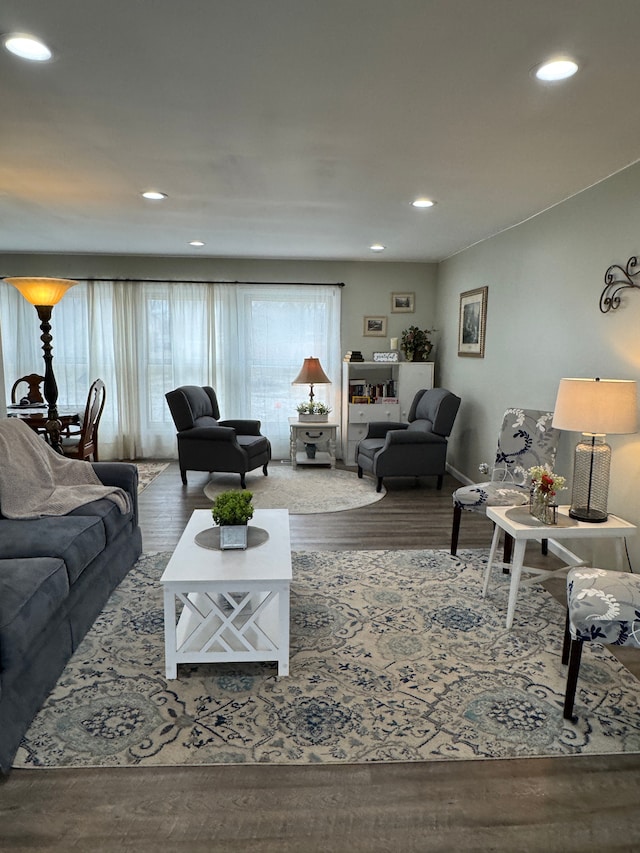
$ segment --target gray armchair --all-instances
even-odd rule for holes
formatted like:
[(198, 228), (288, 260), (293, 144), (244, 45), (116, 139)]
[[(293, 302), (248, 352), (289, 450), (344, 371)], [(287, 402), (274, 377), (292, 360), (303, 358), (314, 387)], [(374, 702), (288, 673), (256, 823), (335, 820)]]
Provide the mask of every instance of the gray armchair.
[(447, 440), (453, 426), (461, 400), (456, 395), (444, 388), (418, 391), (411, 405), (407, 423), (370, 422), (366, 437), (359, 442), (356, 448), (356, 463), (358, 467), (358, 477), (362, 478), (364, 470), (377, 477), (376, 491), (381, 491), (384, 477), (402, 476), (406, 477), (437, 476), (437, 489), (442, 488), (446, 464)]
[(217, 398), (213, 387), (181, 386), (165, 395), (177, 431), (179, 465), (183, 484), (187, 484), (186, 470), (217, 472), (231, 472), (240, 474), (241, 488), (246, 488), (245, 473), (262, 465), (264, 476), (268, 475), (267, 467), (272, 454), (269, 440), (260, 433), (260, 421), (247, 419), (221, 421)]

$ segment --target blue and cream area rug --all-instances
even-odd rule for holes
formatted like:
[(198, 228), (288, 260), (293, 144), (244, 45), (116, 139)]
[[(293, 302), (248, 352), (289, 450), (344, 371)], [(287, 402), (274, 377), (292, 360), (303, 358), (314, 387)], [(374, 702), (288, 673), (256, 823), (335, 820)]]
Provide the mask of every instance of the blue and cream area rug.
[(542, 587), (521, 588), (513, 630), (504, 629), (509, 577), (497, 572), (490, 596), (484, 601), (480, 593), (487, 552), (467, 550), (454, 557), (445, 551), (296, 552), (295, 553), (291, 603), (291, 675), (278, 679), (274, 664), (181, 665), (175, 682), (164, 679), (163, 610), (159, 579), (169, 554), (145, 555), (123, 582), (76, 653), (23, 741), (14, 766), (27, 767), (131, 766), (266, 763), (285, 764), (470, 759), (610, 753), (640, 751), (640, 684), (608, 651), (585, 647), (576, 702), (577, 725), (562, 720), (565, 669), (560, 661), (564, 610)]
[(138, 469), (138, 493), (142, 492), (146, 488), (169, 466), (169, 462), (163, 461), (147, 460), (135, 462)]

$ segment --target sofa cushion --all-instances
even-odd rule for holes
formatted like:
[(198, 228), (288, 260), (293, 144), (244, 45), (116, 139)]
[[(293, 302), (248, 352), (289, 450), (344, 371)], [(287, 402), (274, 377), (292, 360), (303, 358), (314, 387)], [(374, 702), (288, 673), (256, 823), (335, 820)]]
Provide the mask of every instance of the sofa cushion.
[(250, 460), (262, 454), (269, 454), (270, 448), (270, 444), (267, 438), (261, 435), (237, 435), (237, 441), (240, 447), (247, 453)]
[(217, 420), (210, 416), (202, 416), (195, 419), (193, 424), (193, 428), (207, 428), (220, 426)]
[(433, 434), (432, 431), (432, 426), (431, 422), (424, 419), (418, 419), (413, 421), (408, 425), (407, 430), (409, 432), (413, 432)]
[(106, 499), (101, 499), (81, 506), (67, 514), (70, 516), (96, 516), (102, 519), (104, 525), (107, 543), (111, 542), (123, 529), (131, 527), (132, 519), (132, 513), (123, 514), (113, 501)]
[(46, 557), (37, 557), (26, 559), (0, 559), (0, 667), (3, 671), (21, 664), (34, 641), (46, 628), (52, 616), (61, 606), (68, 596), (69, 589), (68, 576), (63, 560)]
[(447, 445), (447, 439), (441, 435), (428, 429), (425, 421), (416, 421), (409, 425), (408, 429), (398, 437), (394, 439), (394, 443), (400, 444), (417, 445), (415, 446), (428, 444), (443, 445)]
[(415, 415), (416, 420), (426, 421), (428, 429), (432, 429), (433, 422), (436, 412), (439, 400), (435, 403), (430, 395), (426, 394), (425, 393), (419, 401), (416, 408)]
[(357, 452), (372, 460), (376, 453), (384, 447), (385, 443), (385, 439), (373, 438), (375, 439), (363, 439), (359, 442)]
[(55, 557), (65, 561), (70, 585), (74, 582), (90, 562), (104, 550), (106, 543), (105, 527), (100, 516), (78, 516), (66, 515), (56, 517), (50, 516), (37, 519), (3, 519), (0, 523), (0, 559), (22, 557)]

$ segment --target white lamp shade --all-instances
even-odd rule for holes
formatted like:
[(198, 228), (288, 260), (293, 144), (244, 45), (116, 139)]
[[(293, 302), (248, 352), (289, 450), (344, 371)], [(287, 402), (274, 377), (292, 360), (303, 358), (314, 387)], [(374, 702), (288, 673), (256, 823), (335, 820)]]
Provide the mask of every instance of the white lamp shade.
[(560, 382), (553, 417), (553, 426), (559, 429), (594, 434), (623, 434), (636, 432), (638, 427), (637, 408), (637, 383), (632, 380), (591, 379), (583, 378), (562, 378)]

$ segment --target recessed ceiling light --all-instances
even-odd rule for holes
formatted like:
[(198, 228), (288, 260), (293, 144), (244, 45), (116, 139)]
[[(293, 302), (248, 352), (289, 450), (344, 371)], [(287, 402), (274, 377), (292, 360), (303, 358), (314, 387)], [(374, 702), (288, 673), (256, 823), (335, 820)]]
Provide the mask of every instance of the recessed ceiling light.
[(386, 247), (384, 245), (380, 244), (374, 244), (370, 246), (370, 250), (376, 252), (380, 252), (384, 251)]
[(537, 79), (546, 82), (552, 82), (566, 79), (574, 75), (578, 70), (578, 65), (574, 60), (565, 58), (550, 61), (536, 67), (533, 72)]
[(15, 55), (27, 60), (43, 62), (52, 58), (52, 52), (42, 41), (31, 35), (24, 33), (13, 33), (3, 36), (3, 42), (6, 49)]
[(201, 247), (205, 245), (204, 241), (198, 240), (193, 240), (189, 242), (189, 245), (193, 247)]
[(417, 208), (424, 209), (434, 206), (435, 202), (430, 199), (426, 198), (418, 198), (412, 202), (412, 206)]
[(144, 198), (150, 200), (162, 200), (167, 198), (167, 194), (162, 192), (157, 191), (153, 191), (145, 191), (141, 193)]

